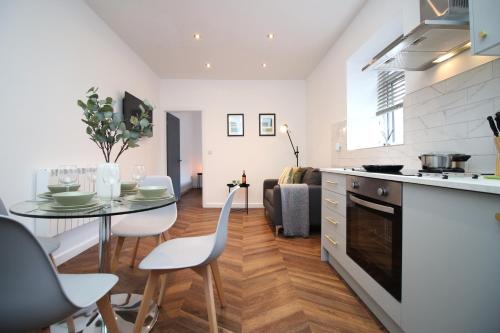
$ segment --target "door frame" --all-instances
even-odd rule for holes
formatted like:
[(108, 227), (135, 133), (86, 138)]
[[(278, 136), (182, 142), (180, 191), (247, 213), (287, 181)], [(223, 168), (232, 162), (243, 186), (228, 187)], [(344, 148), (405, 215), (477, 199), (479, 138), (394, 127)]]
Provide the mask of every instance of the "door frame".
[(204, 155), (205, 147), (205, 132), (203, 129), (204, 117), (204, 113), (202, 109), (197, 109), (189, 108), (191, 109), (177, 108), (170, 108), (162, 112), (162, 122), (163, 126), (162, 135), (162, 153), (164, 157), (164, 173), (167, 174), (167, 139), (167, 113), (178, 112), (200, 112), (201, 122), (201, 138), (202, 164), (203, 168), (202, 185), (202, 206), (205, 206), (205, 172), (205, 153)]

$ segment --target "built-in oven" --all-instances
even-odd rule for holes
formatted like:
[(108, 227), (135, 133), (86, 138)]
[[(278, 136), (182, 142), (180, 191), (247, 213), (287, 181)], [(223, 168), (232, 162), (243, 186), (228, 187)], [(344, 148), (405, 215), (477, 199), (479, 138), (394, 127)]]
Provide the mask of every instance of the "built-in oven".
[(352, 176), (348, 176), (347, 189), (347, 240), (346, 254), (354, 261), (397, 300), (401, 302), (402, 241), (402, 184), (398, 182), (372, 178)]

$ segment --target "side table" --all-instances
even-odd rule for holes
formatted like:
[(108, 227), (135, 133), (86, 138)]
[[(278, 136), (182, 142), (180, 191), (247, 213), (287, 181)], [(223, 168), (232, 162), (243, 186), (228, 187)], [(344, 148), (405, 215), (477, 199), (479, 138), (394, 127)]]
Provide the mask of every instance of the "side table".
[[(245, 211), (248, 216), (248, 189), (250, 186), (249, 182), (244, 184), (239, 184), (240, 188), (244, 188), (245, 190), (245, 208), (242, 210)], [(237, 185), (230, 183), (228, 185), (227, 183), (228, 191), (230, 194), (231, 189)]]

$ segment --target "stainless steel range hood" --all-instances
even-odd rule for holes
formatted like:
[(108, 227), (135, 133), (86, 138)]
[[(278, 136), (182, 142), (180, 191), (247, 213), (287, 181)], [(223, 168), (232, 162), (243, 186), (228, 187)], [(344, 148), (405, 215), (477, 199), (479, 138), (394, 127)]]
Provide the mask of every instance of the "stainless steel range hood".
[(468, 0), (420, 0), (420, 24), (407, 35), (402, 35), (376, 55), (362, 70), (393, 70), (422, 71), (463, 51), (470, 47)]

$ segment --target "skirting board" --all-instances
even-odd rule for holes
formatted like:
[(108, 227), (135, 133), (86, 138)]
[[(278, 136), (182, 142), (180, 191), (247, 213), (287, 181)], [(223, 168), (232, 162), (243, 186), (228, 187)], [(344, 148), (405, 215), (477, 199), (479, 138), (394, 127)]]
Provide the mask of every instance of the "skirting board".
[(354, 279), (333, 257), (328, 254), (328, 261), (337, 272), (344, 280), (349, 286), (367, 306), (374, 314), (380, 321), (389, 332), (394, 333), (404, 333), (397, 323), (392, 320), (385, 312), (364, 290)]
[[(222, 208), (224, 204), (225, 203), (204, 203), (203, 206), (203, 208)], [(249, 203), (248, 206), (248, 208), (264, 208), (263, 204), (261, 203)], [(245, 203), (233, 203), (232, 208), (236, 208), (238, 209), (245, 208)]]

